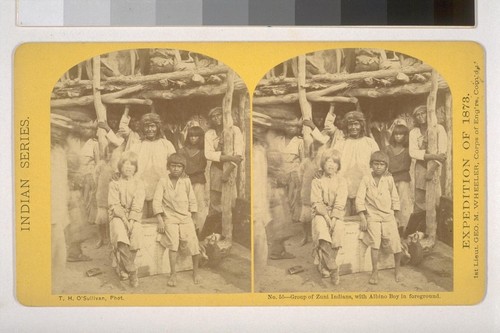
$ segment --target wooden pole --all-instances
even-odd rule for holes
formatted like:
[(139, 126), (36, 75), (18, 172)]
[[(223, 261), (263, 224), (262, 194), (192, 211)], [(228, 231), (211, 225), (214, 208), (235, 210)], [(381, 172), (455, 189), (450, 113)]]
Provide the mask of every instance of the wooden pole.
[(238, 170), (237, 183), (238, 197), (245, 199), (246, 197), (246, 165), (247, 161), (246, 156), (246, 146), (248, 131), (246, 126), (247, 124), (246, 118), (249, 113), (249, 97), (248, 92), (240, 93), (239, 97), (238, 114), (241, 132), (242, 132), (243, 144), (243, 148), (242, 161)]
[(100, 56), (95, 56), (92, 63), (93, 69), (92, 89), (93, 95), (93, 100), (97, 118), (98, 121), (106, 121), (107, 117), (106, 114), (106, 110), (102, 104), (100, 86), (101, 82), (100, 67), (101, 62), (100, 60)]
[(446, 130), (448, 134), (447, 149), (447, 155), (445, 173), (445, 188), (444, 195), (449, 198), (452, 198), (453, 179), (452, 178), (453, 173), (452, 172), (452, 166), (453, 162), (452, 157), (452, 132), (453, 134), (452, 127), (452, 97), (451, 92), (447, 91), (445, 94), (445, 112), (446, 126)]
[[(92, 63), (92, 88), (94, 103), (95, 110), (98, 123), (99, 122), (107, 122), (106, 109), (102, 102), (101, 98), (100, 83), (101, 79), (100, 70), (101, 61), (100, 60), (100, 56), (94, 56)], [(98, 140), (99, 152), (99, 158), (104, 158), (104, 153), (107, 145), (106, 132), (103, 128), (98, 127), (96, 134)]]
[[(232, 104), (234, 89), (234, 81), (235, 75), (233, 71), (229, 70), (226, 77), (227, 83), (227, 90), (222, 102), (223, 116), (223, 133), (222, 133), (224, 142), (223, 149), (223, 155), (234, 155), (234, 139), (232, 111)], [(234, 187), (236, 172), (233, 170), (227, 182), (223, 182), (222, 189), (221, 208), (222, 206), (222, 235), (227, 238), (232, 239), (232, 205), (234, 193)], [(226, 173), (231, 164), (227, 162), (223, 164), (223, 173)]]
[[(298, 58), (298, 71), (297, 75), (298, 87), (298, 98), (300, 106), (302, 116), (303, 120), (312, 120), (312, 108), (307, 98), (306, 90), (305, 86), (306, 80), (306, 56), (301, 54)], [(309, 147), (312, 143), (312, 137), (311, 132), (312, 132), (311, 128), (307, 126), (303, 126), (304, 145), (304, 149), (307, 155), (309, 154)]]
[[(431, 79), (431, 90), (427, 99), (427, 137), (428, 139), (427, 152), (431, 154), (437, 154), (438, 150), (437, 125), (436, 107), (438, 86), (438, 73), (433, 69)], [(426, 232), (428, 235), (429, 241), (429, 245), (431, 248), (434, 246), (436, 239), (437, 224), (436, 215), (436, 203), (438, 198), (436, 196), (436, 186), (439, 186), (439, 178), (438, 176), (439, 172), (435, 171), (432, 179), (426, 181)], [(432, 162), (429, 162), (427, 168), (429, 169)]]

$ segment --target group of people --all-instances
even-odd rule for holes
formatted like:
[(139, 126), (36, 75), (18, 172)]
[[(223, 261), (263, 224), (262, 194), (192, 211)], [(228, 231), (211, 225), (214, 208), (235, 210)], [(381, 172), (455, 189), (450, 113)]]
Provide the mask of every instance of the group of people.
[[(427, 109), (425, 105), (419, 106), (413, 110), (414, 128), (410, 129), (402, 118), (396, 119), (391, 127), (389, 145), (381, 147), (366, 132), (366, 122), (363, 112), (351, 111), (345, 114), (340, 130), (335, 124), (335, 117), (333, 104), (324, 120), (317, 119), (298, 121), (279, 122), (263, 113), (253, 112), (254, 206), (254, 240), (257, 283), (269, 260), (291, 259), (295, 257), (285, 246), (285, 241), (293, 235), (293, 222), (301, 223), (303, 227), (303, 238), (301, 245), (306, 244), (312, 235), (314, 261), (322, 277), (330, 277), (334, 285), (339, 284), (339, 267), (337, 257), (344, 240), (344, 217), (349, 216), (358, 216), (361, 241), (371, 248), (372, 273), (369, 279), (370, 284), (378, 284), (378, 268), (379, 248), (394, 253), (396, 281), (400, 281), (401, 237), (408, 233), (408, 223), (412, 216), (423, 213), (425, 222), (427, 182), (433, 180), (438, 200), (440, 196), (439, 176), (442, 163), (446, 160), (447, 136), (445, 129), (437, 124), (437, 153), (430, 153), (428, 148)], [(429, 239), (433, 244), (436, 234), (428, 234)], [(300, 130), (306, 127), (311, 129), (300, 136)], [(413, 162), (415, 166), (414, 175), (409, 174)], [(415, 185), (413, 191), (410, 184), (413, 180)]]
[[(98, 118), (97, 122), (89, 116), (88, 110), (51, 110), (52, 219), (52, 263), (53, 291), (60, 292), (63, 288), (66, 262), (88, 261), (93, 259), (82, 252), (82, 243), (94, 235), (92, 224), (99, 226), (97, 248), (109, 243), (112, 247), (114, 265), (121, 279), (128, 279), (132, 288), (139, 285), (135, 260), (137, 252), (142, 246), (142, 218), (155, 218), (157, 222), (157, 261), (162, 262), (164, 252), (168, 249), (171, 275), (167, 282), (168, 286), (176, 286), (176, 263), (178, 251), (192, 256), (194, 284), (201, 280), (198, 270), (200, 251), (198, 236), (205, 222), (205, 218), (220, 219), (222, 186), (231, 176), (242, 160), (243, 142), (241, 132), (237, 126), (232, 126), (233, 144), (233, 154), (224, 153), (224, 137), (221, 106), (211, 109), (208, 114), (210, 128), (206, 131), (196, 123), (190, 122), (184, 137), (182, 147), (177, 143), (177, 148), (165, 137), (161, 117), (156, 113), (145, 113), (140, 119), (131, 117), (127, 106), (119, 122)], [(210, 193), (209, 198), (205, 197), (207, 160), (211, 162), (209, 175)], [(231, 243), (232, 228), (222, 225), (222, 238)]]

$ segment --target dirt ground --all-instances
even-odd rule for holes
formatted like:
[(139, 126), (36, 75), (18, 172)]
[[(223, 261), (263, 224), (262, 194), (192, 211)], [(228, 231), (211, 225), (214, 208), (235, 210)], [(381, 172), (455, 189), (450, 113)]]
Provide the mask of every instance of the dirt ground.
[[(398, 283), (394, 281), (394, 269), (379, 270), (379, 285), (370, 285), (368, 281), (371, 273), (366, 272), (344, 275), (340, 275), (340, 284), (334, 287), (329, 278), (322, 278), (314, 265), (312, 254), (312, 241), (300, 247), (300, 229), (297, 229), (296, 236), (286, 242), (287, 251), (293, 253), (296, 257), (295, 259), (277, 260), (268, 260), (268, 267), (262, 276), (258, 292), (325, 292), (329, 291), (350, 292), (415, 291), (453, 291), (453, 250), (450, 246), (438, 241), (431, 253), (425, 254), (422, 263), (417, 266), (406, 265), (401, 268), (404, 279)], [(294, 275), (289, 275), (288, 269), (296, 265), (300, 265), (306, 270)]]
[[(185, 294), (198, 294), (237, 293), (250, 292), (251, 286), (250, 276), (251, 272), (250, 250), (234, 242), (228, 257), (224, 258), (220, 265), (216, 268), (202, 267), (200, 273), (203, 282), (195, 286), (192, 279), (192, 271), (178, 272), (177, 287), (167, 287), (168, 274), (163, 274), (151, 276), (139, 277), (139, 287), (133, 288), (129, 285), (129, 281), (120, 281), (114, 269), (111, 265), (112, 260), (111, 247), (107, 246), (96, 249), (97, 239), (93, 238), (83, 243), (83, 252), (94, 260), (83, 262), (68, 262), (66, 266), (67, 270), (65, 280), (66, 281), (63, 293), (68, 294), (157, 294), (161, 293), (170, 294), (180, 293)], [(93, 268), (101, 268), (102, 274), (91, 277), (86, 276), (86, 272)]]

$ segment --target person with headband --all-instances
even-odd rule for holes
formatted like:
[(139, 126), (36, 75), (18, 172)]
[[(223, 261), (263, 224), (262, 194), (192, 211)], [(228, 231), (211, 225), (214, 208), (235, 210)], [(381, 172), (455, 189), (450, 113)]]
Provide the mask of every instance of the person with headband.
[(156, 186), (160, 178), (166, 175), (166, 170), (165, 166), (170, 155), (176, 152), (174, 147), (171, 142), (166, 139), (163, 133), (162, 128), (161, 119), (159, 115), (155, 113), (147, 113), (142, 116), (141, 121), (141, 141), (131, 146), (129, 150), (135, 152), (138, 156), (138, 165), (137, 176), (143, 180), (145, 187), (145, 204), (146, 216), (149, 217), (152, 215), (151, 208), (151, 204)]
[[(410, 222), (414, 219), (425, 220), (426, 204), (426, 189), (427, 181), (432, 180), (437, 172), (438, 178), (441, 172), (441, 165), (445, 162), (446, 158), (448, 137), (446, 131), (442, 125), (437, 124), (437, 151), (435, 155), (428, 152), (428, 138), (427, 109), (426, 105), (421, 105), (414, 109), (413, 114), (415, 121), (415, 127), (409, 132), (409, 154), (415, 161), (415, 173), (414, 177), (415, 185), (414, 200), (415, 198), (413, 214), (410, 218)], [(432, 248), (436, 240), (436, 227), (431, 227), (427, 226), (426, 231), (430, 233), (427, 238), (422, 241), (423, 248)], [(436, 202), (427, 204), (438, 205), (441, 195), (441, 190), (440, 181), (435, 182), (436, 196)], [(414, 224), (409, 223), (409, 226)]]
[(346, 207), (347, 215), (355, 215), (354, 202), (361, 179), (366, 175), (370, 175), (370, 160), (371, 154), (380, 149), (375, 141), (370, 137), (366, 136), (366, 122), (364, 114), (359, 111), (351, 111), (345, 114), (343, 121), (344, 123), (344, 132), (345, 140), (339, 140), (332, 148), (341, 152), (341, 159), (342, 169), (339, 174), (346, 179), (348, 188), (348, 201)]
[[(233, 155), (224, 154), (223, 111), (221, 107), (215, 107), (209, 111), (208, 115), (210, 127), (205, 134), (205, 156), (207, 160), (211, 161), (210, 174), (210, 197), (209, 210), (207, 219), (222, 218), (222, 191), (223, 183), (228, 181), (231, 173), (242, 162), (243, 148), (243, 137), (240, 129), (236, 126), (232, 125), (233, 139)], [(231, 244), (232, 240), (232, 221), (226, 221), (226, 223), (222, 223), (222, 235), (226, 243)], [(236, 187), (234, 186), (232, 190), (234, 195), (231, 197), (236, 198)], [(225, 172), (223, 172), (224, 162), (229, 164)], [(234, 207), (234, 200), (232, 205)]]

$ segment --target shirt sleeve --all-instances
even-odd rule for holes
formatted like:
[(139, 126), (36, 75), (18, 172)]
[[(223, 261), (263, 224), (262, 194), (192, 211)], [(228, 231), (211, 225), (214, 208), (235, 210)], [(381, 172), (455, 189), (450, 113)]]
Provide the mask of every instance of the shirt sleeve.
[(112, 181), (109, 185), (108, 198), (108, 205), (111, 211), (113, 216), (116, 216), (115, 212), (119, 209), (122, 209), (119, 193), (119, 186), (117, 182), (116, 181)]
[(298, 142), (298, 154), (300, 161), (303, 161), (305, 157), (305, 155), (304, 140), (301, 138), (297, 138)]
[(164, 180), (160, 179), (157, 184), (153, 198), (152, 205), (153, 210), (153, 214), (156, 215), (164, 212), (162, 204), (163, 197), (164, 191)]
[(206, 159), (215, 162), (220, 162), (220, 158), (222, 153), (221, 151), (216, 151), (214, 145), (214, 134), (213, 130), (210, 130), (205, 133), (205, 155)]
[(414, 129), (410, 131), (409, 136), (409, 153), (412, 158), (418, 160), (424, 160), (425, 152), (425, 150), (419, 149), (418, 140), (418, 132), (420, 132), (416, 129)]
[(144, 204), (145, 196), (145, 190), (144, 185), (142, 181), (138, 180), (137, 183), (136, 192), (133, 199), (131, 206), (129, 215), (129, 219), (137, 221), (140, 221), (142, 217), (142, 212)]
[(359, 212), (366, 211), (366, 201), (365, 203), (366, 197), (367, 183), (367, 179), (368, 178), (364, 177), (359, 185), (355, 201), (355, 203), (356, 210), (359, 214)]
[(243, 135), (242, 135), (241, 131), (238, 127), (234, 126), (233, 125), (233, 129), (234, 137), (233, 135), (234, 141), (233, 145), (234, 147), (234, 155), (238, 155), (242, 156), (244, 153)]
[(321, 133), (317, 127), (315, 129), (311, 131), (311, 135), (314, 140), (324, 145), (325, 144), (327, 143), (329, 139), (330, 139), (328, 135)]
[(343, 219), (343, 218), (345, 214), (345, 207), (347, 200), (348, 192), (347, 185), (346, 181), (342, 178), (339, 179), (339, 180), (337, 192), (334, 205), (333, 210), (331, 214), (334, 217), (338, 219)]
[(197, 212), (198, 210), (197, 200), (195, 194), (194, 195), (194, 190), (190, 181), (189, 178), (186, 178), (187, 187), (188, 191), (189, 209), (190, 212), (193, 213)]
[(124, 132), (127, 136), (130, 134), (131, 130), (129, 126), (129, 125), (131, 118), (131, 117), (125, 114), (123, 114), (120, 120), (119, 127), (120, 130)]
[(438, 152), (439, 154), (443, 153), (447, 153), (448, 140), (446, 131), (442, 125), (439, 125), (437, 126), (438, 130), (438, 134), (437, 139), (438, 137)]
[(315, 212), (319, 215), (327, 215), (327, 212), (326, 207), (323, 201), (322, 192), (321, 181), (318, 179), (314, 179), (311, 185), (311, 206)]
[(389, 189), (391, 193), (391, 209), (394, 211), (399, 211), (400, 209), (400, 200), (395, 183), (392, 176), (390, 176), (388, 177), (389, 181)]
[(106, 135), (106, 139), (107, 138), (109, 142), (118, 147), (119, 146), (124, 142), (124, 140), (123, 138), (118, 136), (111, 130), (109, 130)]
[(176, 150), (174, 146), (168, 139), (164, 138), (162, 138), (162, 144), (164, 148), (165, 149), (167, 154), (166, 155), (167, 160), (168, 158), (171, 154), (176, 153)]

